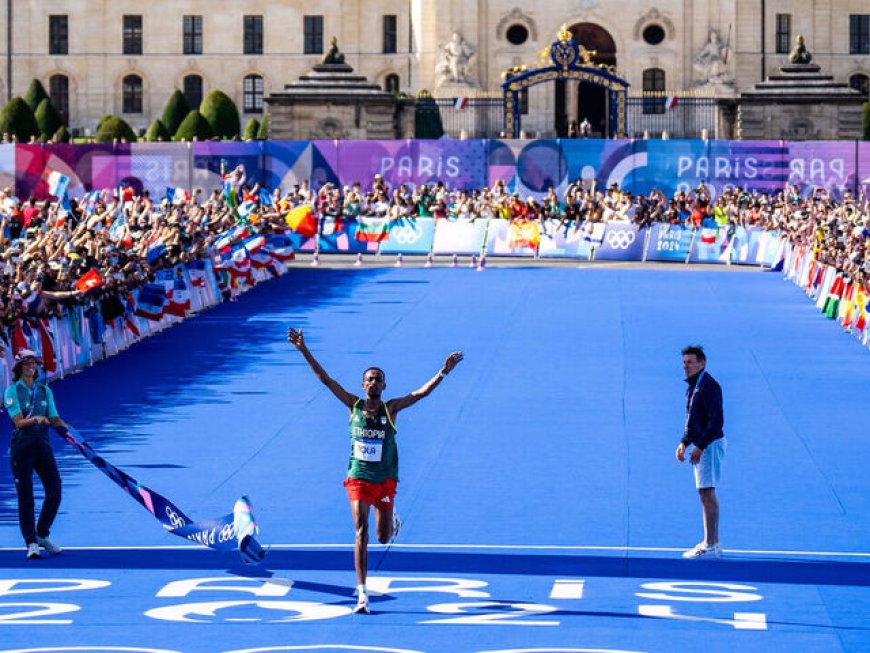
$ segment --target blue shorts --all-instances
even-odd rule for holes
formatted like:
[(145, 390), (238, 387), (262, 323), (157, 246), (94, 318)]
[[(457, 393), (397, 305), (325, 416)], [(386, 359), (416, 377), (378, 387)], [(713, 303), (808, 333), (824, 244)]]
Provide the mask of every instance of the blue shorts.
[(712, 441), (704, 450), (699, 463), (693, 466), (696, 488), (700, 489), (709, 488), (714, 488), (719, 486), (722, 468), (727, 448), (727, 439), (725, 437)]

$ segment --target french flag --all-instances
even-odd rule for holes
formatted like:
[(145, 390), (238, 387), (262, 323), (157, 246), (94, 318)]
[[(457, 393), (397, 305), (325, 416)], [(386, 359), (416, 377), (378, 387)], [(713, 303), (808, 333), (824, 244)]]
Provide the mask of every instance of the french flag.
[(191, 284), (196, 287), (206, 287), (206, 264), (205, 260), (196, 260), (188, 263), (186, 267), (190, 276)]
[(182, 318), (186, 317), (187, 313), (191, 308), (191, 302), (190, 293), (186, 283), (182, 277), (176, 276), (173, 282), (173, 288), (171, 294), (168, 299), (168, 303), (165, 308), (165, 313), (175, 315)]
[(675, 108), (678, 104), (678, 98), (674, 96), (665, 96), (664, 106), (666, 110), (670, 110)]
[(267, 243), (267, 247), (272, 256), (279, 262), (284, 263), (295, 260), (295, 251), (293, 245), (293, 239), (288, 236), (281, 234), (273, 234), (268, 236)]
[(71, 178), (57, 171), (46, 169), (47, 173), (48, 190), (49, 194), (61, 199), (66, 195), (67, 189)]
[(453, 107), (456, 109), (464, 109), (468, 106), (469, 102), (469, 97), (457, 97), (454, 101)]
[(146, 284), (140, 288), (136, 301), (136, 307), (135, 312), (138, 316), (155, 321), (162, 319), (167, 301), (165, 284), (161, 283), (152, 283)]
[(190, 201), (190, 194), (185, 190), (180, 188), (166, 187), (166, 199), (171, 204), (182, 204)]
[(252, 199), (247, 199), (239, 205), (236, 210), (239, 216), (243, 218), (247, 217), (256, 210), (257, 206), (256, 202)]

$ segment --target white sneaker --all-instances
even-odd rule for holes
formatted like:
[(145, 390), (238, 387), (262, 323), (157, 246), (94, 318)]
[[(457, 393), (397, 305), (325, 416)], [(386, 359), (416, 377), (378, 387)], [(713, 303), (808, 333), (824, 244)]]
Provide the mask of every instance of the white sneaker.
[(40, 559), (40, 553), (39, 546), (36, 542), (28, 544), (27, 550), (27, 559)]
[(394, 507), (393, 515), (392, 532), (390, 539), (391, 544), (397, 537), (400, 531), (401, 527), (401, 520), (397, 512)]
[(691, 549), (685, 551), (682, 555), (683, 558), (690, 559), (703, 558), (701, 557), (712, 558), (716, 558), (720, 557), (722, 552), (721, 545), (718, 543), (712, 545), (708, 545), (704, 542), (701, 542)]
[(359, 595), (357, 604), (353, 610), (354, 613), (366, 614), (370, 614), (369, 602), (367, 594), (361, 592)]
[(61, 553), (63, 549), (55, 544), (48, 536), (44, 538), (37, 536), (37, 543), (44, 548), (46, 552), (52, 555), (57, 555)]

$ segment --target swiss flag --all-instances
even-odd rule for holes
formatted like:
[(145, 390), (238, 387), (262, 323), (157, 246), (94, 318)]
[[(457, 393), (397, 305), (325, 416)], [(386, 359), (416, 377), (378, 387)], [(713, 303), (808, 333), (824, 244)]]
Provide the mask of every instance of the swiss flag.
[(77, 289), (83, 293), (86, 293), (97, 288), (103, 284), (103, 281), (96, 270), (92, 268), (85, 274), (77, 280), (76, 280), (74, 284)]

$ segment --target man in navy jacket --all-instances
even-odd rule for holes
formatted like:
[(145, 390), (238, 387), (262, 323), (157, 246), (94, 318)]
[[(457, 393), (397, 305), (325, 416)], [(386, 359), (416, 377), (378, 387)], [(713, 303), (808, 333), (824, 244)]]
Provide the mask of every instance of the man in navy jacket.
[(682, 555), (686, 558), (717, 557), (721, 555), (718, 532), (719, 506), (715, 491), (720, 479), (722, 465), (727, 447), (727, 441), (723, 431), (724, 419), (721, 387), (706, 370), (706, 357), (702, 346), (688, 346), (682, 350), (682, 360), (688, 386), (686, 397), (686, 412), (684, 434), (676, 450), (676, 458), (681, 462), (685, 461), (687, 449), (691, 448), (689, 459), (693, 466), (696, 487), (699, 493), (702, 507), (704, 530), (704, 540)]

